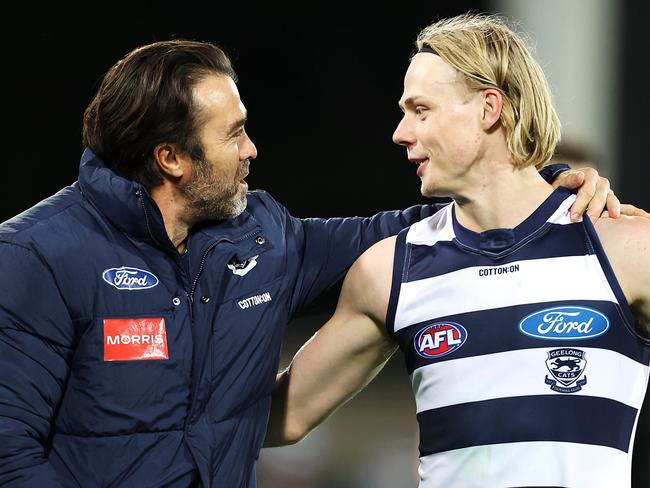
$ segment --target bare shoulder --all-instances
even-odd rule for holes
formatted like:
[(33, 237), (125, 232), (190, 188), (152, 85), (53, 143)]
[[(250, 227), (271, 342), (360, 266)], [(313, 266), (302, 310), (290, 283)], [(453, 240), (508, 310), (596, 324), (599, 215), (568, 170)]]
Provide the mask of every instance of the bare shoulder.
[(395, 250), (396, 236), (391, 236), (376, 243), (365, 251), (358, 259), (353, 268), (359, 268), (365, 273), (369, 273), (374, 276), (387, 272), (392, 273), (393, 256)]
[(350, 269), (346, 277), (341, 295), (340, 302), (351, 301), (357, 309), (380, 321), (384, 319), (390, 294), (396, 237), (392, 236), (378, 242), (365, 251), (357, 260)]
[(622, 216), (617, 219), (602, 218), (597, 221), (595, 225), (599, 237), (619, 283), (632, 310), (640, 323), (650, 330), (650, 218)]
[(634, 216), (625, 216), (623, 215), (616, 219), (606, 218), (601, 218), (595, 223), (595, 227), (601, 241), (606, 248), (619, 249), (642, 252), (650, 249), (650, 219)]

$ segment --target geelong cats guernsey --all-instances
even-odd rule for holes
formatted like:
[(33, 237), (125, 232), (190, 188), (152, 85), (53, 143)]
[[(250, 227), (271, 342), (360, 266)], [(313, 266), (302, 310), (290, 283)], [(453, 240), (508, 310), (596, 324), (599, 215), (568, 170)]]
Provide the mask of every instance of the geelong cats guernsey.
[(514, 229), (498, 229), (476, 234), (458, 225), (452, 204), (400, 233), (396, 242), (394, 272), (386, 326), (403, 351), (415, 396), (420, 433), (420, 488), (519, 487), (623, 488), (630, 486), (632, 449), (637, 419), (648, 381), (649, 343), (636, 332), (635, 321), (590, 221), (571, 223), (568, 210), (576, 197), (559, 188), (530, 216)]

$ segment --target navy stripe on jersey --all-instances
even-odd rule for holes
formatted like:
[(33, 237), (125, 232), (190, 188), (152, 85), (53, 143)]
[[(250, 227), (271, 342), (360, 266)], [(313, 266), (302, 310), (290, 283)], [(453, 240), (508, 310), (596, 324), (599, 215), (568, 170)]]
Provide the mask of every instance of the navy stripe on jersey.
[(407, 227), (398, 233), (396, 240), (396, 244), (394, 258), (393, 271), (391, 289), (386, 319), (385, 323), (389, 334), (393, 336), (394, 330), (394, 321), (397, 307), (399, 292), (400, 292), (403, 275), (403, 271), (407, 247), (405, 243), (408, 231)]
[[(465, 228), (458, 222), (456, 214), (456, 206), (452, 206), (452, 222), (454, 233), (460, 242), (479, 253), (494, 256), (499, 256), (510, 253), (528, 240), (537, 236), (546, 224), (548, 219), (557, 211), (559, 207), (571, 194), (570, 190), (560, 187), (553, 191), (537, 209), (522, 222), (512, 229), (492, 229), (485, 232), (478, 233)], [(498, 235), (502, 235), (500, 240), (509, 241), (513, 239), (512, 244), (505, 249), (500, 245), (496, 245), (497, 249), (501, 248), (503, 250), (495, 250), (491, 244)]]
[[(617, 305), (613, 302), (599, 301), (576, 300), (568, 302), (561, 302), (563, 306), (569, 307), (573, 305), (594, 309), (607, 316), (610, 322), (608, 331), (598, 337), (569, 340), (536, 338), (525, 334), (518, 329), (520, 321), (532, 313), (559, 305), (555, 303), (536, 303), (457, 314), (450, 317), (440, 317), (401, 329), (394, 335), (404, 354), (409, 375), (417, 368), (439, 362), (480, 355), (532, 348), (555, 347), (584, 347), (610, 349), (618, 352), (642, 364), (647, 364), (650, 360), (650, 350), (630, 340), (625, 334), (617, 333), (616, 329), (620, 317)], [(467, 332), (467, 339), (461, 347), (452, 353), (435, 358), (424, 358), (415, 349), (414, 339), (420, 330), (433, 323), (445, 322), (446, 320), (460, 324)]]
[(627, 452), (637, 413), (636, 409), (613, 400), (590, 396), (544, 395), (538, 396), (512, 397), (460, 404), (421, 412), (417, 416), (420, 427), (420, 450), (421, 456), (457, 449), (483, 445), (533, 441), (554, 441), (580, 443), (605, 446)]
[(514, 247), (513, 252), (505, 253), (499, 259), (481, 254), (467, 252), (467, 249), (459, 248), (457, 241), (441, 241), (432, 246), (410, 244), (410, 255), (407, 282), (415, 281), (444, 274), (468, 267), (498, 267), (506, 265), (512, 262), (525, 260), (573, 256), (582, 256), (594, 253), (590, 251), (584, 229), (580, 224), (569, 224), (565, 225), (551, 224), (547, 228), (545, 234), (537, 237), (534, 241), (535, 246)]

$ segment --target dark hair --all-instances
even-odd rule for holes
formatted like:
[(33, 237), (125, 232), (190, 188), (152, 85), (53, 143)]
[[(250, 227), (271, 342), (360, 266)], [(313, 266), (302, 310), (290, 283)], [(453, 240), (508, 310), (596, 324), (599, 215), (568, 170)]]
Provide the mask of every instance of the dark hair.
[(174, 143), (197, 159), (202, 156), (202, 148), (197, 134), (198, 114), (194, 106), (192, 88), (210, 73), (227, 76), (236, 81), (236, 76), (229, 58), (221, 48), (210, 43), (179, 39), (158, 42), (136, 48), (115, 64), (104, 77), (97, 93), (84, 112), (83, 125), (83, 144), (104, 160), (107, 165), (120, 176), (137, 181), (149, 188), (161, 183), (162, 179), (153, 162), (153, 149), (160, 143)]

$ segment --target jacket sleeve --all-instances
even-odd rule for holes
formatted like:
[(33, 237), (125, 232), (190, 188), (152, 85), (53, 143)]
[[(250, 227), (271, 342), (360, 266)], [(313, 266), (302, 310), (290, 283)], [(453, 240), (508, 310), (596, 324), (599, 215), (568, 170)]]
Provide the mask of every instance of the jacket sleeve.
[(0, 242), (0, 487), (59, 487), (55, 474), (48, 460), (48, 445), (51, 440), (53, 418), (59, 403), (66, 380), (72, 353), (73, 327), (66, 307), (50, 270), (32, 251), (13, 244)]
[(370, 246), (382, 239), (396, 234), (402, 229), (434, 213), (439, 208), (435, 205), (413, 206), (403, 211), (392, 211), (382, 212), (367, 218), (356, 217), (323, 219), (318, 218), (300, 219), (289, 216), (288, 226), (292, 235), (296, 237), (295, 252), (299, 258), (298, 277), (294, 291), (292, 312), (299, 310), (328, 288), (339, 281), (354, 261)]

